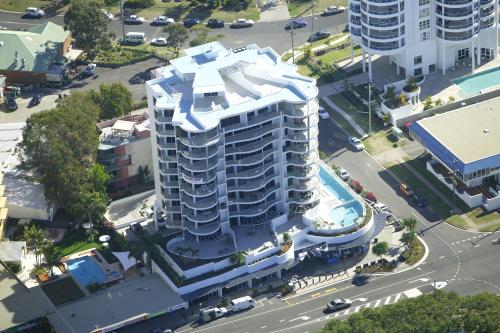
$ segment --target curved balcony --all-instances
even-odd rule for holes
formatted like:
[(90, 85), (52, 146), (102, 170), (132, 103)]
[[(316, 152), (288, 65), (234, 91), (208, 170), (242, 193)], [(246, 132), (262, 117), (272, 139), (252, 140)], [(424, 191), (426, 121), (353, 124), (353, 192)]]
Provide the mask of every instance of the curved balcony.
[(280, 116), (279, 112), (273, 111), (275, 112), (266, 112), (262, 114), (258, 115), (255, 116), (248, 120), (246, 124), (244, 123), (238, 123), (227, 126), (223, 129), (225, 133), (235, 130), (240, 130), (245, 128), (248, 127), (254, 126), (267, 121), (271, 120)]
[(404, 12), (404, 10), (400, 10), (399, 4), (373, 4), (367, 5), (366, 2), (362, 2), (360, 8), (361, 13), (371, 17), (377, 17), (384, 18), (398, 16), (399, 14)]
[(285, 178), (291, 178), (289, 177), (298, 178), (306, 178), (317, 177), (319, 173), (319, 169), (318, 165), (312, 165), (310, 166), (306, 166), (301, 168), (299, 167), (298, 166), (297, 170), (290, 171), (285, 173)]
[(176, 168), (168, 168), (168, 166), (166, 163), (162, 163), (159, 169), (160, 173), (167, 175), (177, 175), (178, 173), (178, 169)]
[(305, 166), (308, 165), (315, 163), (319, 157), (317, 152), (312, 152), (308, 154), (301, 154), (298, 156), (293, 156), (290, 158), (286, 160), (286, 164), (291, 165)]
[(252, 142), (235, 147), (226, 148), (225, 153), (226, 151), (226, 155), (230, 154), (241, 153), (249, 153), (261, 149), (265, 146), (274, 141), (278, 139), (278, 135), (272, 135), (261, 139), (260, 141)]
[[(293, 129), (304, 129), (315, 126), (319, 123), (319, 118), (317, 114), (314, 114), (301, 120), (297, 119), (288, 119), (284, 122), (283, 123), (283, 127), (285, 127)], [(306, 120), (308, 119), (309, 121)]]
[(490, 6), (492, 7), (482, 7), (480, 12), (480, 16), (482, 20), (483, 19), (493, 16), (495, 16), (495, 6), (493, 5)]
[(312, 191), (308, 192), (299, 194), (294, 194), (288, 197), (287, 202), (287, 203), (302, 204), (309, 204), (317, 202), (319, 202), (319, 192), (317, 191)]
[[(217, 154), (218, 150), (218, 146), (210, 146), (212, 147), (204, 148), (192, 148), (191, 152), (188, 147), (179, 147), (178, 152), (179, 150), (180, 154), (186, 158), (191, 159), (204, 159), (212, 157)], [(197, 150), (192, 150), (195, 149)]]
[(444, 31), (455, 32), (461, 32), (466, 31), (471, 29), (479, 24), (479, 21), (475, 22), (472, 20), (453, 21), (438, 19), (437, 22), (437, 27), (438, 27)]
[(215, 179), (216, 177), (216, 172), (214, 171), (210, 171), (200, 175), (193, 176), (185, 172), (181, 169), (179, 173), (183, 180), (189, 183), (194, 184), (204, 184), (209, 182)]
[(194, 222), (205, 223), (213, 220), (217, 218), (218, 218), (219, 214), (218, 209), (214, 209), (200, 213), (195, 214), (187, 210), (183, 210), (183, 216)]
[(228, 166), (243, 165), (252, 165), (263, 161), (267, 157), (273, 154), (274, 153), (274, 149), (270, 148), (270, 149), (263, 150), (263, 151), (254, 155), (243, 158), (242, 158), (235, 160), (226, 162), (227, 167)]
[(178, 136), (178, 138), (182, 144), (186, 146), (195, 147), (205, 147), (213, 145), (218, 143), (219, 139), (220, 136), (218, 132), (213, 132), (215, 133), (207, 134), (199, 134), (188, 137)]
[(220, 229), (220, 225), (219, 221), (216, 221), (200, 225), (197, 225), (196, 223), (189, 221), (184, 222), (184, 227), (191, 233), (195, 235), (202, 236), (210, 235), (216, 232)]
[(400, 21), (399, 15), (391, 19), (385, 18), (373, 18), (366, 14), (362, 14), (361, 19), (362, 25), (368, 28), (376, 30), (385, 30), (399, 28), (403, 25), (404, 25), (404, 21)]
[(317, 138), (318, 132), (318, 128), (314, 127), (309, 130), (309, 134), (307, 130), (306, 130), (299, 132), (289, 133), (284, 136), (284, 140), (298, 142), (307, 142), (311, 140), (316, 140), (313, 138)]
[(273, 131), (280, 128), (279, 124), (269, 124), (258, 128), (252, 129), (247, 130), (247, 131), (234, 135), (230, 136), (226, 136), (225, 140), (225, 144), (229, 144), (242, 141), (246, 141), (251, 140), (264, 135)]
[(471, 4), (477, 1), (478, 0), (436, 0), (437, 4), (441, 4), (452, 7), (459, 7), (463, 5), (466, 5)]
[(242, 209), (230, 210), (230, 216), (235, 217), (237, 216), (246, 217), (256, 216), (261, 214), (265, 212), (271, 208), (275, 205), (281, 201), (278, 199), (273, 199), (261, 204), (254, 207), (246, 208)]
[(254, 191), (262, 188), (266, 186), (271, 181), (276, 179), (279, 175), (273, 175), (275, 174), (268, 176), (262, 176), (255, 179), (251, 181), (241, 184), (230, 186), (228, 186), (227, 191), (230, 192), (237, 192)]
[(263, 174), (271, 168), (275, 166), (279, 162), (273, 161), (264, 164), (255, 168), (248, 170), (239, 172), (235, 172), (227, 173), (226, 175), (227, 179), (236, 178), (252, 178), (259, 175)]
[(218, 205), (218, 199), (216, 196), (212, 196), (202, 199), (195, 201), (189, 196), (186, 195), (182, 197), (182, 203), (186, 205), (187, 207), (198, 210), (204, 209), (208, 209)]
[(250, 195), (249, 195), (242, 197), (229, 200), (229, 204), (245, 204), (256, 203), (261, 201), (265, 199), (270, 195), (281, 188), (278, 184), (273, 186), (268, 188), (263, 189), (265, 190), (254, 191), (257, 193)]
[(156, 131), (157, 135), (162, 136), (175, 136), (175, 132), (174, 129), (159, 129), (157, 130)]
[(187, 194), (192, 196), (201, 197), (210, 195), (214, 194), (217, 190), (217, 186), (214, 183), (210, 184), (206, 184), (202, 185), (198, 188), (193, 189), (190, 185), (184, 182), (181, 182), (180, 187), (181, 190)]
[(185, 169), (191, 171), (201, 171), (210, 170), (216, 167), (218, 162), (218, 158), (216, 157), (209, 158), (204, 160), (196, 160), (193, 164), (192, 162), (191, 164), (192, 160), (182, 157), (182, 156), (178, 158), (178, 164), (180, 165)]
[(291, 184), (287, 184), (287, 190), (303, 191), (307, 191), (316, 189), (318, 185), (319, 181), (318, 182), (318, 177), (314, 177), (309, 180), (300, 182), (294, 182)]
[(286, 145), (284, 148), (284, 152), (305, 153), (309, 152), (310, 151), (315, 151), (318, 147), (319, 145), (317, 139), (310, 139), (308, 143), (298, 143)]
[(477, 32), (472, 32), (474, 31), (470, 30), (463, 32), (449, 32), (438, 29), (437, 32), (437, 37), (451, 42), (460, 42), (468, 40), (473, 38), (477, 38), (479, 34), (479, 29), (477, 29)]

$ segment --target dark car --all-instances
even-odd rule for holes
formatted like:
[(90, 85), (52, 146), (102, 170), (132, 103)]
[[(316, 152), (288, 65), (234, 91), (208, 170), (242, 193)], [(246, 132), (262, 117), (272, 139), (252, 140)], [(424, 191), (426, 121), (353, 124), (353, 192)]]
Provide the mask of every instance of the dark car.
[(32, 107), (37, 105), (41, 102), (42, 96), (41, 94), (37, 94), (33, 96), (29, 103), (29, 106)]
[(13, 111), (18, 109), (18, 105), (14, 97), (9, 96), (8, 98), (7, 96), (7, 103), (6, 103), (9, 110)]
[(183, 23), (186, 28), (190, 28), (200, 23), (200, 20), (198, 19), (192, 18), (188, 18), (183, 21)]
[(345, 309), (351, 306), (352, 305), (352, 301), (348, 299), (335, 299), (327, 304), (327, 310), (331, 312), (333, 312)]
[(309, 41), (312, 42), (326, 38), (330, 36), (330, 33), (326, 31), (317, 31), (309, 37)]
[(133, 233), (138, 234), (144, 232), (144, 230), (141, 224), (137, 222), (135, 222), (130, 225), (130, 229), (131, 229)]
[(206, 26), (210, 28), (223, 28), (225, 24), (226, 23), (222, 20), (218, 19), (209, 19), (207, 22)]
[(367, 284), (369, 281), (370, 276), (369, 275), (361, 274), (356, 274), (352, 280), (352, 284), (356, 286), (361, 286)]
[(287, 24), (285, 27), (286, 30), (294, 28), (292, 29), (295, 29), (302, 28), (307, 26), (307, 22), (302, 19), (291, 19)]
[(412, 201), (419, 207), (425, 207), (427, 204), (425, 200), (426, 199), (421, 198), (417, 193), (413, 193), (411, 196)]

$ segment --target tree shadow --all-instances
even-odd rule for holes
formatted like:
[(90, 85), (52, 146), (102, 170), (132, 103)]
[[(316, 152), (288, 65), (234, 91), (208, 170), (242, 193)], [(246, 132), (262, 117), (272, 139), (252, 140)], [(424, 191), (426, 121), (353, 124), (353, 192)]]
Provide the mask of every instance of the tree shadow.
[(47, 4), (42, 5), (41, 7), (45, 12), (47, 16), (54, 16), (62, 13), (64, 7), (69, 4), (70, 0), (55, 0), (57, 1), (46, 0)]
[(147, 81), (151, 79), (151, 75), (150, 73), (152, 69), (157, 68), (155, 67), (151, 67), (142, 72), (137, 73), (135, 74), (128, 80), (129, 84), (134, 85), (143, 84)]

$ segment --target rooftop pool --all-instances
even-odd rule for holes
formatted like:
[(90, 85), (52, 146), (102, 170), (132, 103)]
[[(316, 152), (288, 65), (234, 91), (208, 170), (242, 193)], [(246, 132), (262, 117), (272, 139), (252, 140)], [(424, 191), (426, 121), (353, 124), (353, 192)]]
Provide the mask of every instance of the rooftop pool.
[(334, 176), (333, 171), (328, 169), (328, 166), (319, 163), (320, 169), (319, 175), (320, 177), (320, 204), (306, 213), (305, 218), (309, 220), (314, 224), (313, 229), (325, 231), (338, 232), (350, 230), (356, 226), (356, 221), (363, 216), (363, 206), (359, 199), (354, 196), (340, 178)]
[[(73, 259), (69, 259), (65, 262), (71, 275), (83, 286), (87, 287), (89, 285), (96, 283), (102, 284), (108, 282), (108, 279), (106, 274), (101, 267), (92, 256), (88, 255)], [(119, 273), (117, 272), (111, 272), (112, 277), (118, 277)]]
[(470, 75), (461, 77), (452, 81), (461, 89), (461, 91), (466, 97), (470, 97), (479, 94), (483, 90), (499, 85), (500, 85), (500, 67), (496, 67), (494, 68)]

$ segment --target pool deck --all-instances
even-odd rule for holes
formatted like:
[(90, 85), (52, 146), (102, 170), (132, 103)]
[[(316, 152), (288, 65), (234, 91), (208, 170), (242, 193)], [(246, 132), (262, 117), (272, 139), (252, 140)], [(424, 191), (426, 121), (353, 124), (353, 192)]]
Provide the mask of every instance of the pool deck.
[[(118, 262), (109, 264), (104, 257), (100, 253), (96, 248), (87, 250), (71, 254), (63, 258), (61, 262), (65, 262), (68, 260), (75, 259), (88, 256), (93, 258), (106, 276), (107, 280), (106, 283), (114, 282), (123, 278), (122, 268), (120, 266)], [(112, 277), (111, 272), (116, 272), (121, 275), (117, 277)], [(66, 264), (66, 268), (71, 276), (71, 273), (68, 268)]]

